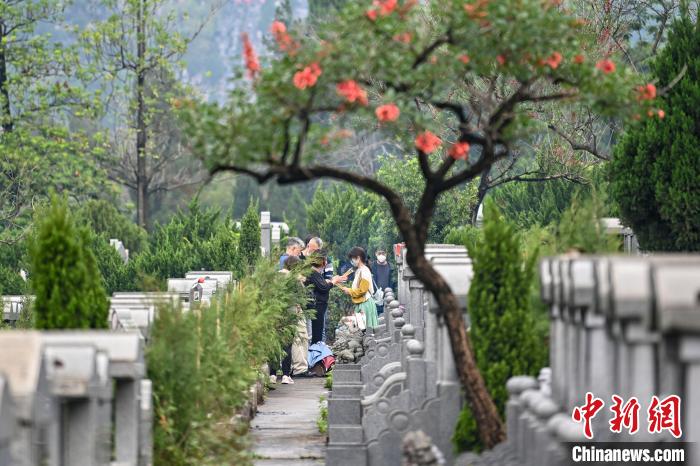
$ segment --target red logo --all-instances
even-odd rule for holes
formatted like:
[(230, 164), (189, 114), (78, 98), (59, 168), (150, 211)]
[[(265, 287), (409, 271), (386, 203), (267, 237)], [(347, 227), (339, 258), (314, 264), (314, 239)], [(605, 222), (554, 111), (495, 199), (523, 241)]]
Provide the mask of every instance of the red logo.
[[(676, 395), (670, 395), (662, 400), (653, 395), (647, 411), (648, 432), (652, 434), (668, 431), (676, 438), (682, 437), (681, 420), (681, 398)], [(609, 421), (610, 431), (614, 433), (621, 433), (623, 429), (627, 429), (630, 435), (639, 431), (639, 415), (641, 407), (637, 397), (632, 397), (626, 402), (620, 395), (613, 394), (612, 399), (613, 403), (609, 410), (613, 413), (613, 418)], [(584, 435), (589, 439), (593, 438), (591, 421), (605, 405), (603, 400), (595, 397), (592, 393), (587, 392), (585, 404), (574, 408), (572, 414), (572, 418), (575, 422), (584, 424)]]
[(682, 434), (680, 422), (680, 410), (681, 400), (679, 396), (675, 395), (671, 395), (661, 400), (656, 396), (653, 396), (648, 411), (648, 429), (650, 433), (660, 433), (666, 429), (676, 438), (680, 438)]
[(593, 438), (591, 423), (591, 421), (604, 406), (603, 400), (595, 397), (592, 393), (588, 392), (586, 395), (586, 404), (581, 407), (575, 407), (572, 414), (573, 420), (579, 423), (583, 421), (584, 425), (584, 435), (589, 439)]
[(612, 398), (614, 403), (610, 410), (614, 413), (614, 417), (609, 423), (611, 432), (620, 433), (623, 427), (629, 430), (630, 435), (637, 432), (639, 428), (639, 415), (640, 405), (636, 397), (632, 397), (623, 405), (623, 399), (617, 395), (613, 395)]

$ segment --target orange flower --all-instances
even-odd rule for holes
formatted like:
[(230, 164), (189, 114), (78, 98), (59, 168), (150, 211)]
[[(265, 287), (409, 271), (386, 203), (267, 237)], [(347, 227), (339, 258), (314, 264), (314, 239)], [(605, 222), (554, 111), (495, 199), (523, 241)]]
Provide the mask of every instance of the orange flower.
[(392, 13), (398, 4), (398, 0), (375, 0), (374, 5), (379, 8), (379, 15), (386, 16)]
[(664, 110), (660, 109), (657, 112), (659, 119), (663, 119), (665, 118), (665, 114)]
[(314, 86), (322, 73), (322, 71), (318, 63), (313, 63), (302, 70), (295, 73), (293, 79), (293, 83), (295, 87), (302, 90)]
[(434, 134), (428, 130), (418, 135), (415, 140), (415, 145), (417, 149), (426, 154), (432, 153), (442, 145), (442, 140)]
[(359, 86), (354, 80), (346, 80), (336, 85), (336, 89), (337, 93), (345, 98), (349, 102), (358, 102), (363, 105), (368, 105), (367, 92)]
[(555, 51), (545, 61), (545, 64), (551, 68), (552, 69), (557, 69), (561, 62), (563, 57), (562, 57), (561, 53)]
[(616, 65), (613, 61), (608, 59), (605, 59), (600, 61), (596, 64), (596, 68), (600, 70), (605, 74), (613, 73), (616, 69)]
[(280, 50), (287, 52), (291, 55), (295, 54), (299, 47), (299, 46), (292, 38), (288, 33), (286, 27), (283, 22), (277, 21), (273, 21), (270, 29), (277, 44)]
[(254, 79), (261, 69), (258, 59), (251, 42), (247, 33), (242, 33), (243, 47), (243, 55), (246, 67), (248, 71), (248, 76), (252, 79)]
[(500, 54), (496, 56), (496, 58), (497, 62), (502, 66), (506, 64), (506, 58), (504, 55)]
[(373, 2), (374, 8), (368, 10), (364, 13), (371, 21), (375, 21), (378, 15), (384, 16), (388, 16), (395, 10), (398, 5), (398, 0), (376, 0)]
[(392, 103), (382, 105), (376, 108), (375, 113), (379, 121), (386, 122), (392, 122), (397, 120), (400, 114), (400, 111), (399, 107)]
[(470, 58), (469, 55), (465, 54), (462, 54), (458, 56), (458, 60), (462, 62), (462, 63), (466, 65), (467, 64), (470, 62)]
[(580, 64), (584, 63), (585, 59), (585, 57), (581, 54), (577, 54), (574, 58), (573, 60), (575, 64)]
[(489, 13), (484, 9), (488, 6), (489, 0), (478, 0), (474, 3), (470, 3), (463, 5), (468, 17), (472, 19), (481, 19), (486, 17)]
[(410, 43), (412, 39), (412, 35), (408, 32), (403, 32), (405, 33), (401, 33), (394, 35), (393, 40), (402, 43), (406, 44)]
[(656, 86), (651, 83), (644, 86), (639, 86), (637, 89), (639, 93), (638, 100), (652, 100), (656, 98), (657, 92)]
[(282, 34), (286, 33), (287, 31), (285, 24), (280, 21), (273, 21), (270, 29), (273, 35)]
[(456, 142), (450, 149), (448, 153), (450, 156), (457, 160), (463, 159), (467, 159), (470, 149), (470, 145), (466, 142)]

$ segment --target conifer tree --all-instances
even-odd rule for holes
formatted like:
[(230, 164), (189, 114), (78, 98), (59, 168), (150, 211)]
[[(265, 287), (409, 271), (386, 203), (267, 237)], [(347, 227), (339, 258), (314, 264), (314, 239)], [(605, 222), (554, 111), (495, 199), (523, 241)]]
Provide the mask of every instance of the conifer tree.
[(39, 329), (103, 328), (107, 326), (108, 310), (108, 303), (101, 277), (95, 258), (89, 246), (89, 235), (86, 230), (77, 227), (70, 212), (66, 199), (53, 195), (51, 204), (40, 210), (36, 217), (35, 235), (30, 242), (29, 249), (32, 267), (31, 285), (36, 296), (34, 307), (35, 326)]
[(261, 239), (261, 233), (258, 215), (258, 203), (251, 200), (247, 210), (241, 221), (241, 227), (239, 245), (239, 251), (243, 264), (244, 268), (252, 268), (260, 257)]
[[(493, 202), (489, 201), (485, 204), (483, 233), (477, 242), (477, 247), (470, 249), (474, 270), (468, 298), (468, 312), (471, 324), (470, 331), (477, 363), (502, 419), (508, 395), (505, 386), (508, 379), (515, 375), (534, 374), (546, 364), (546, 347), (543, 335), (538, 334), (530, 298), (534, 275), (533, 260), (525, 260), (520, 240), (513, 226), (505, 220)], [(467, 405), (461, 414), (453, 441), (458, 450), (479, 449), (476, 424)]]
[[(658, 80), (656, 87), (661, 90), (670, 87), (667, 92), (660, 96), (662, 109), (650, 113), (651, 117), (644, 116), (643, 121), (632, 128), (618, 146), (610, 168), (612, 195), (619, 206), (622, 219), (635, 231), (642, 248), (647, 250), (700, 251), (700, 134), (697, 129), (700, 122), (700, 30), (686, 10), (673, 25), (669, 33), (668, 45), (661, 51), (652, 68)], [(672, 82), (682, 75), (681, 79), (671, 87)]]

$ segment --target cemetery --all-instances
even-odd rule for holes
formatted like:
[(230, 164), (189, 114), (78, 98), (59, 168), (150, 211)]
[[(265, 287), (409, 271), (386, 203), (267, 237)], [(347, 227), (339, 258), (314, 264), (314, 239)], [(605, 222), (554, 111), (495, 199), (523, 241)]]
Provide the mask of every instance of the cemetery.
[(0, 9), (0, 466), (541, 466), (658, 464), (700, 466), (700, 0), (5, 0)]

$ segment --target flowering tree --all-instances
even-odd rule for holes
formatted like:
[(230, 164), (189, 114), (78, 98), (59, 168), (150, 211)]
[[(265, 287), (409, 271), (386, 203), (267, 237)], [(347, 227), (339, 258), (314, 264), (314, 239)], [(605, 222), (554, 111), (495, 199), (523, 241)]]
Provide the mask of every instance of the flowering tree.
[[(514, 145), (537, 137), (549, 128), (533, 116), (551, 106), (581, 106), (603, 115), (644, 114), (653, 101), (640, 92), (633, 73), (616, 64), (614, 57), (599, 57), (589, 54), (592, 40), (582, 27), (586, 21), (569, 13), (556, 0), (475, 0), (435, 0), (424, 6), (413, 0), (352, 1), (340, 14), (318, 28), (318, 37), (295, 35), (281, 22), (272, 23), (271, 34), (281, 53), (267, 64), (259, 61), (254, 50), (247, 48), (244, 58), (248, 73), (240, 79), (251, 84), (235, 86), (226, 105), (189, 103), (185, 113), (194, 148), (211, 172), (230, 171), (249, 175), (261, 183), (273, 180), (286, 185), (325, 177), (344, 181), (378, 194), (386, 200), (407, 248), (407, 263), (436, 299), (449, 330), (456, 366), (485, 447), (492, 447), (504, 438), (504, 427), (477, 367), (458, 302), (447, 283), (423, 254), (436, 203), (441, 194), (477, 177), (496, 163), (511, 159)], [(374, 130), (412, 140), (424, 185), (418, 208), (412, 213), (398, 193), (377, 179), (319, 159), (355, 130)]]

